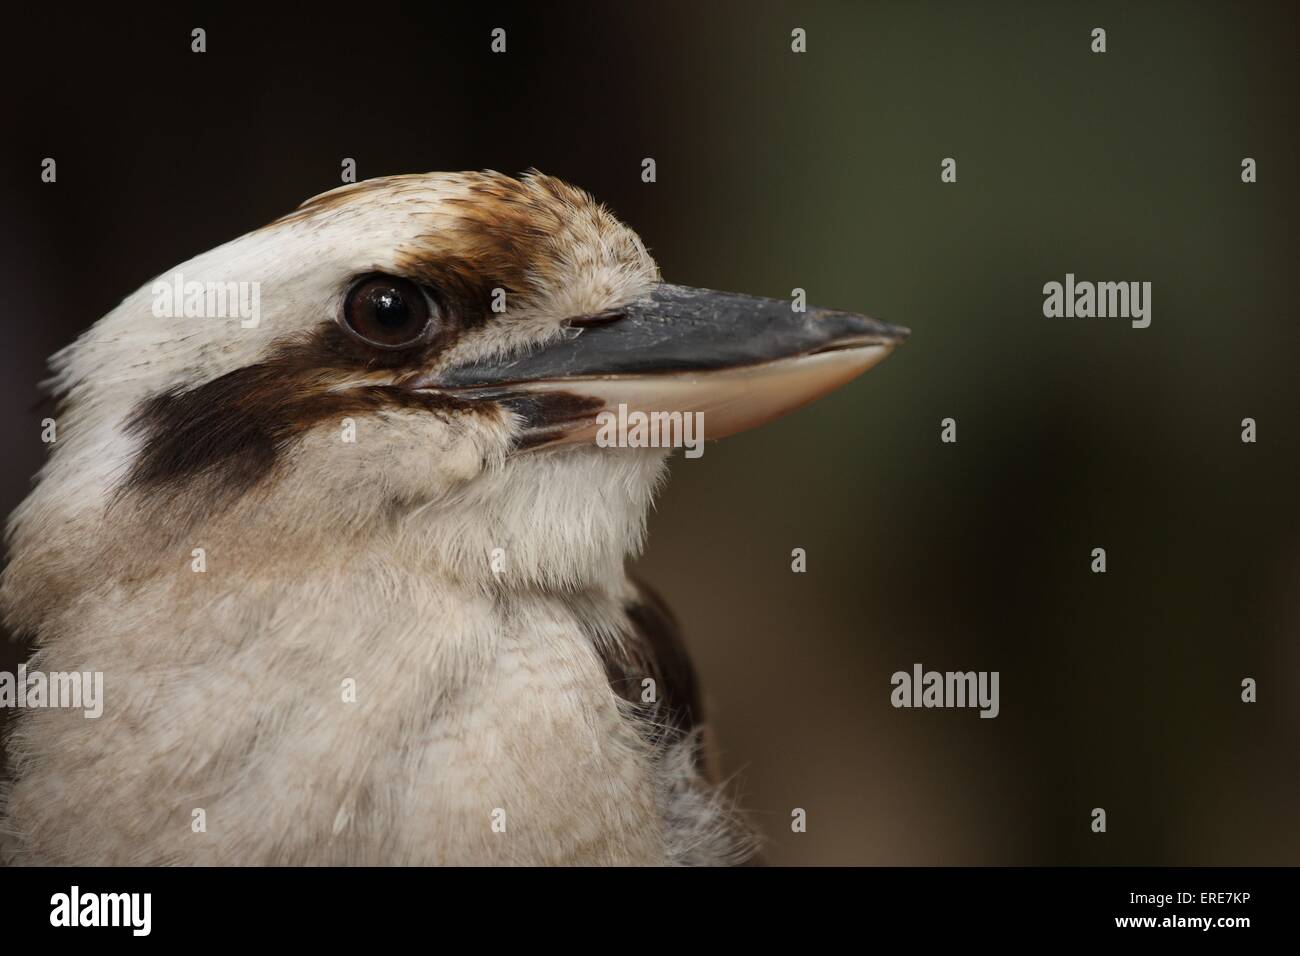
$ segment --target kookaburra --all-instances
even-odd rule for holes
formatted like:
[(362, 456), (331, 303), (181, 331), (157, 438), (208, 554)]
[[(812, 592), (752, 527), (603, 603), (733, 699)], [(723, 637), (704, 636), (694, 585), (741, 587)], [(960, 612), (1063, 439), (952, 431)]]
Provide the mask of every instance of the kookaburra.
[(698, 687), (668, 610), (624, 570), (643, 543), (647, 508), (665, 475), (668, 448), (603, 447), (593, 439), (602, 411), (702, 412), (707, 439), (755, 426), (841, 385), (881, 360), (907, 332), (859, 315), (666, 284), (640, 238), (582, 191), (542, 174), (438, 173), (369, 180), (321, 194), (278, 220), (170, 269), (192, 283), (258, 283), (260, 320), (158, 315), (158, 286), (148, 282), (52, 359), (58, 437), (33, 491), (11, 518), (1, 596), (6, 624), (35, 641), (29, 671), (103, 673), (103, 717), (53, 706), (19, 711), (8, 744), (11, 764), (0, 827), (9, 862), (45, 864), (712, 864), (745, 862), (755, 843), (708, 767)]

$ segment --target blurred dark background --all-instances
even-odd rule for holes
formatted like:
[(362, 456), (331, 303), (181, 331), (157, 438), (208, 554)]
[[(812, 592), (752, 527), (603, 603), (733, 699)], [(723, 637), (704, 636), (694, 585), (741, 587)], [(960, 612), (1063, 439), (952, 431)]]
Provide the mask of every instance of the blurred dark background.
[[(798, 285), (814, 304), (858, 310), (913, 328), (912, 342), (867, 376), (806, 410), (676, 463), (639, 570), (676, 608), (703, 676), (725, 768), (768, 841), (771, 862), (803, 864), (1292, 864), (1300, 862), (1300, 651), (1300, 460), (1297, 295), (1297, 7), (1247, 3), (1041, 3), (677, 4), (357, 7), (344, 19), (303, 4), (288, 12), (218, 13), (215, 6), (11, 15), (4, 34), (3, 318), (0, 512), (19, 503), (43, 457), (36, 402), (45, 359), (150, 277), (338, 185), (341, 159), (355, 157), (360, 178), (411, 171), (536, 167), (587, 188), (642, 235), (671, 281), (787, 298)], [(1001, 717), (981, 721), (972, 710), (893, 710), (888, 676), (912, 666), (1001, 671)], [(1152, 327), (1138, 331), (1121, 319), (1044, 319), (1041, 287), (1070, 271), (1081, 279), (1152, 281)], [(0, 640), (0, 669), (12, 670), (27, 649)], [(1091, 548), (1107, 548), (1108, 574), (1089, 573)], [(940, 444), (940, 419), (957, 419), (959, 443)], [(58, 159), (58, 184), (39, 182), (43, 157)], [(1259, 680), (1259, 703), (1239, 701), (1244, 676)], [(1108, 833), (1091, 834), (1089, 811), (1107, 808)], [(489, 53), (489, 32), (506, 28), (508, 53)], [(1258, 420), (1258, 444), (1240, 442), (1240, 420)], [(1090, 30), (1107, 29), (1108, 53), (1090, 53)], [(958, 160), (958, 183), (940, 183), (942, 158)], [(808, 549), (808, 573), (790, 572), (793, 547)], [(194, 26), (207, 29), (208, 53), (189, 52)], [(1259, 183), (1241, 183), (1240, 161), (1257, 159)], [(808, 53), (790, 52), (792, 28), (807, 29)], [(790, 832), (793, 807), (808, 810), (807, 833)], [(656, 158), (658, 182), (641, 182), (642, 158)]]

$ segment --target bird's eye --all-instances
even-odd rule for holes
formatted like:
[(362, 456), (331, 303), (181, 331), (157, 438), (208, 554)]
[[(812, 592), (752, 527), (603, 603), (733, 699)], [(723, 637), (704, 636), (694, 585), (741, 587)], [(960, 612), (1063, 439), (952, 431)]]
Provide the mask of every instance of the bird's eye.
[(384, 349), (401, 349), (423, 344), (430, 339), (436, 326), (428, 297), (417, 285), (405, 279), (391, 276), (372, 276), (360, 280), (348, 291), (343, 308), (343, 323), (353, 335), (370, 345)]

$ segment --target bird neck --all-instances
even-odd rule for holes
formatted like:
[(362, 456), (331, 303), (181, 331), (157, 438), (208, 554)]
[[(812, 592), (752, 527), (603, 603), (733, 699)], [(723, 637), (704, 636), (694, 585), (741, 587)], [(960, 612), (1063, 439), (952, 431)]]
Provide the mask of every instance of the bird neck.
[[(48, 629), (40, 666), (50, 670), (103, 672), (105, 707), (92, 745), (113, 758), (111, 774), (87, 754), (84, 717), (50, 710), (25, 714), (20, 756), (34, 768), (15, 788), (11, 811), (31, 827), (58, 830), (80, 814), (97, 819), (96, 834), (81, 850), (83, 862), (142, 861), (310, 863), (663, 862), (645, 743), (621, 717), (597, 647), (621, 626), (621, 582), (562, 595), (539, 589), (494, 588), (405, 566), (392, 551), (378, 548), (315, 555), (275, 573), (214, 552), (207, 568), (98, 591)], [(193, 810), (202, 808), (212, 839), (190, 831)]]

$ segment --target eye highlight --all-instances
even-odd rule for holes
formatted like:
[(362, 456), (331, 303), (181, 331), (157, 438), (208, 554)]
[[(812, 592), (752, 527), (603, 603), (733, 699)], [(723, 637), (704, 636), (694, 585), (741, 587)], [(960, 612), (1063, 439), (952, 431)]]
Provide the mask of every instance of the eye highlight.
[(436, 308), (421, 288), (409, 280), (389, 275), (372, 275), (357, 281), (348, 292), (343, 305), (342, 324), (353, 336), (370, 345), (382, 349), (401, 349), (428, 343), (436, 329)]

